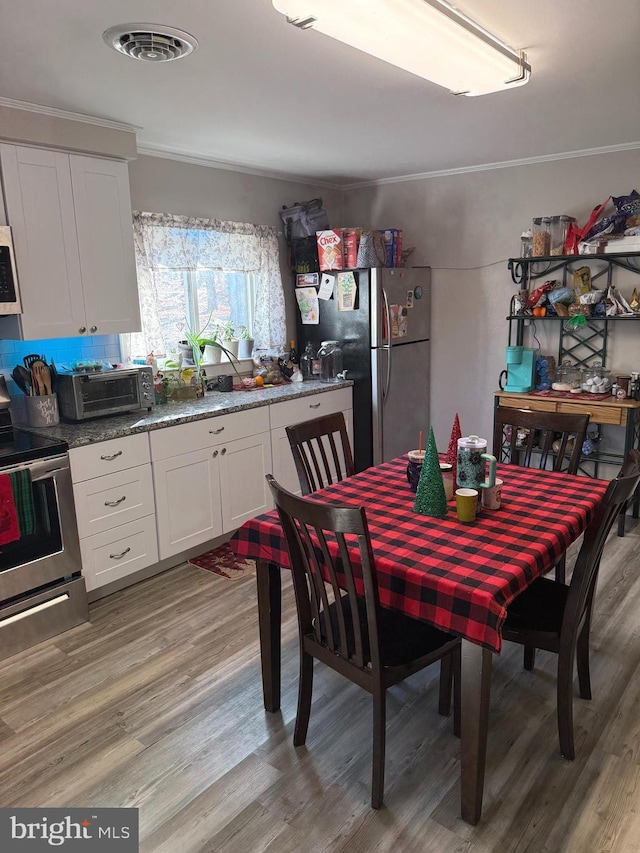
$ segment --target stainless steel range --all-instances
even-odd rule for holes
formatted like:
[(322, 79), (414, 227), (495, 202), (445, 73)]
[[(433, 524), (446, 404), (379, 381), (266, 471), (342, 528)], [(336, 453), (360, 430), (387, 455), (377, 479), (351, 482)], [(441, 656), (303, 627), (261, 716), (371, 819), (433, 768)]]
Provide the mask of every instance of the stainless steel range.
[[(81, 575), (81, 561), (67, 446), (65, 442), (12, 428), (8, 404), (5, 384), (3, 379), (0, 383), (0, 477), (3, 488), (2, 513), (20, 519), (19, 534), (4, 535), (5, 543), (0, 545), (0, 660), (89, 619), (85, 582)], [(12, 497), (7, 497), (9, 485), (14, 489)]]

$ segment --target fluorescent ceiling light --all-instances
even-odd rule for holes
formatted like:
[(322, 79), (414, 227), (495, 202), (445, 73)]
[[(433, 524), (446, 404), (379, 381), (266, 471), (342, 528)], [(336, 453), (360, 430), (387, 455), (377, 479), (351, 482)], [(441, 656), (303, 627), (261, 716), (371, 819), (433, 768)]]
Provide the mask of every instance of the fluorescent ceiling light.
[(531, 73), (524, 52), (514, 50), (442, 0), (271, 0), (275, 9), (285, 15), (290, 23), (301, 29), (313, 29), (380, 59), (451, 90), (454, 94), (479, 95), (506, 89), (526, 83)]

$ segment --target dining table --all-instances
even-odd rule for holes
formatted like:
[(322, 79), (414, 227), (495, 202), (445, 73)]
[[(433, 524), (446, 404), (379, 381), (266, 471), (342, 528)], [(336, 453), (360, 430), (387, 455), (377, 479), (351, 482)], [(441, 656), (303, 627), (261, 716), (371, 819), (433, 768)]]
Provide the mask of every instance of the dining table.
[[(402, 457), (368, 469), (310, 494), (306, 500), (365, 507), (374, 555), (380, 604), (462, 637), (461, 702), (461, 818), (474, 826), (481, 816), (488, 732), (492, 660), (502, 649), (501, 630), (509, 603), (538, 578), (548, 572), (572, 543), (580, 537), (604, 495), (609, 482), (593, 478), (503, 464), (497, 465), (497, 476), (503, 480), (501, 506), (496, 511), (480, 508), (473, 523), (458, 521), (454, 497), (447, 505), (446, 516), (435, 518), (414, 511), (415, 496), (406, 480), (407, 458)], [(245, 522), (230, 539), (230, 546), (238, 557), (256, 560), (258, 609), (264, 706), (273, 713), (280, 708), (281, 652), (281, 570), (289, 567), (285, 536), (275, 509)]]

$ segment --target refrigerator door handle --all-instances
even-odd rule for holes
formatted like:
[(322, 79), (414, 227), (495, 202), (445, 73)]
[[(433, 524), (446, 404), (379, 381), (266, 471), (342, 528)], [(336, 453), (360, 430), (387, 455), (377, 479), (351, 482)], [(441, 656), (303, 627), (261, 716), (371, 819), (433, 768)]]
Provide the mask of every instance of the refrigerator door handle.
[(392, 347), (391, 342), (391, 316), (388, 298), (385, 288), (381, 287), (386, 317), (387, 341), (388, 342), (381, 347), (387, 351), (387, 365), (386, 376), (382, 394), (382, 398), (383, 404), (388, 395), (390, 386), (391, 372)]

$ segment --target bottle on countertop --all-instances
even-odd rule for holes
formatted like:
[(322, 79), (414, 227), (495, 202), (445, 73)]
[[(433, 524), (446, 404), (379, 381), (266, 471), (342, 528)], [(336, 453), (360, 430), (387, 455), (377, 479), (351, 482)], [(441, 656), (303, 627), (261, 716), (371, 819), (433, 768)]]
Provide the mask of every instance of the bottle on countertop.
[(300, 358), (300, 370), (304, 380), (308, 380), (312, 378), (312, 365), (314, 358), (314, 350), (313, 346), (310, 342), (306, 345), (305, 349)]
[(297, 367), (299, 364), (299, 357), (295, 345), (295, 341), (291, 339), (290, 344), (289, 361)]

